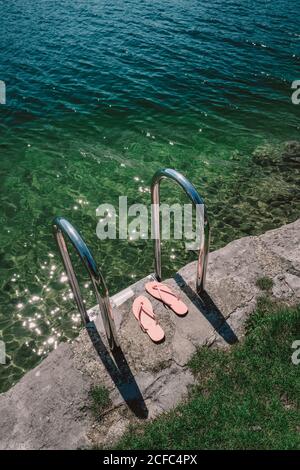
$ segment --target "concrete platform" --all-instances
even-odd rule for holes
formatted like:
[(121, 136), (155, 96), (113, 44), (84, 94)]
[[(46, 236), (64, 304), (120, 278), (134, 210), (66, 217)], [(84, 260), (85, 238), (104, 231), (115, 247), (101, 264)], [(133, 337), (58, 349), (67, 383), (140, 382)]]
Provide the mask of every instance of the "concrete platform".
[[(243, 338), (245, 320), (255, 308), (257, 297), (262, 294), (255, 282), (259, 277), (268, 276), (274, 280), (273, 295), (292, 305), (300, 302), (300, 220), (257, 237), (248, 237), (234, 241), (225, 247), (210, 254), (206, 291), (202, 300), (194, 293), (196, 263), (191, 263), (179, 271), (174, 278), (166, 281), (177, 292), (189, 306), (189, 314), (183, 318), (178, 317), (150, 296), (154, 309), (165, 332), (166, 340), (157, 346), (141, 330), (131, 312), (132, 302), (135, 296), (145, 292), (143, 288), (146, 279), (142, 279), (120, 294), (112, 298), (118, 334), (121, 346), (120, 351), (112, 356), (109, 352), (97, 308), (91, 310), (96, 322), (90, 324), (73, 343), (63, 343), (38, 366), (27, 374), (9, 391), (0, 395), (0, 449), (73, 449), (113, 443), (132, 421), (150, 419), (170, 409), (183, 399), (194, 379), (186, 364), (197, 349), (205, 344), (214, 347), (229, 347)], [(90, 390), (97, 385), (105, 385), (110, 391), (112, 406), (96, 420), (91, 411)]]

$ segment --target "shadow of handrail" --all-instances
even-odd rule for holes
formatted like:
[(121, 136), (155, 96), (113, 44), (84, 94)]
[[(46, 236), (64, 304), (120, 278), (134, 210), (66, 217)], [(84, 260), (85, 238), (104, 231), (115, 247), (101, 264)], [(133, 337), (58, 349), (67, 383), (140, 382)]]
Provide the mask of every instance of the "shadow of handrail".
[(94, 347), (103, 364), (122, 397), (130, 409), (138, 418), (145, 419), (148, 417), (148, 410), (141, 392), (122, 351), (120, 347), (115, 349), (110, 353), (103, 342), (93, 321), (91, 321), (85, 326)]
[(201, 297), (195, 293), (180, 274), (176, 273), (175, 278), (174, 276), (175, 281), (180, 288), (187, 296), (195, 306), (198, 309), (217, 332), (227, 343), (231, 345), (238, 342), (238, 338), (227, 322), (226, 319), (207, 292), (202, 290)]

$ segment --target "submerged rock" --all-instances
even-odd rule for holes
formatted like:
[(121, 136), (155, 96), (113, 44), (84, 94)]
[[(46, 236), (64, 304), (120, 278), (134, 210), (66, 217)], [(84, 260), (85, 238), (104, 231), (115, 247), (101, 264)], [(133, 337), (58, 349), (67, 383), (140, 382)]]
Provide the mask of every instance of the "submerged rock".
[(264, 166), (276, 165), (285, 164), (300, 164), (300, 141), (288, 141), (282, 145), (277, 147), (270, 144), (263, 145), (258, 147), (253, 153), (253, 160), (256, 164)]
[(283, 153), (282, 154), (282, 160), (290, 163), (299, 164), (299, 169), (300, 167), (300, 142), (298, 141), (290, 141), (285, 144)]
[(276, 165), (281, 161), (279, 149), (275, 147), (270, 144), (266, 144), (256, 148), (252, 155), (253, 159), (253, 162), (259, 165), (264, 166)]

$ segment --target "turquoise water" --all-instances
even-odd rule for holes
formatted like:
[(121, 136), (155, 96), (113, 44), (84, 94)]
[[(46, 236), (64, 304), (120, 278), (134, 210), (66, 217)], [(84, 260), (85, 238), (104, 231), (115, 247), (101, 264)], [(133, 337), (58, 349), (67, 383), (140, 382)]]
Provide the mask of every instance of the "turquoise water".
[[(291, 82), (300, 78), (300, 53), (299, 2), (250, 0), (238, 1), (167, 0), (161, 1), (119, 0), (95, 1), (0, 0), (1, 16), (0, 78), (7, 85), (7, 105), (0, 105), (0, 197), (1, 201), (0, 248), (0, 338), (6, 342), (8, 362), (0, 367), (0, 391), (6, 390), (27, 370), (35, 365), (62, 340), (70, 340), (79, 332), (80, 321), (69, 295), (51, 232), (51, 219), (57, 215), (65, 216), (80, 229), (102, 267), (112, 294), (153, 270), (152, 242), (99, 241), (96, 236), (96, 207), (105, 202), (117, 205), (119, 195), (127, 195), (129, 203), (140, 202), (150, 204), (149, 186), (152, 175), (159, 167), (173, 167), (184, 173), (195, 185), (207, 203), (212, 227), (212, 248), (220, 247), (236, 237), (259, 233), (300, 217), (299, 168), (274, 158), (285, 140), (299, 139), (299, 107), (291, 103)], [(164, 275), (169, 275), (194, 256), (184, 252), (180, 242), (171, 242), (164, 245)], [(165, 183), (163, 199), (173, 202), (181, 196), (175, 188)], [(95, 303), (88, 284), (82, 282), (88, 305)]]

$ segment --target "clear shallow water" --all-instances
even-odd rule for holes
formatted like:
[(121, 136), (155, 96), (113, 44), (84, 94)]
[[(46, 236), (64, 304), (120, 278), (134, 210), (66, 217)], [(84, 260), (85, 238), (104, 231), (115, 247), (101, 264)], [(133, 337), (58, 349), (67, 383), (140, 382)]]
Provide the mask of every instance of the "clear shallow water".
[[(119, 195), (128, 195), (129, 203), (150, 201), (149, 184), (153, 173), (161, 166), (174, 167), (189, 177), (206, 200), (212, 224), (212, 247), (216, 248), (239, 236), (258, 233), (299, 217), (299, 169), (293, 165), (273, 163), (273, 156), (283, 141), (299, 138), (299, 108), (291, 103), (291, 82), (299, 77), (300, 53), (299, 2), (280, 1), (227, 1), (173, 0), (141, 2), (137, 0), (75, 1), (0, 0), (1, 15), (0, 36), (1, 40), (0, 77), (7, 84), (7, 104), (0, 106), (0, 183), (1, 214), (0, 235), (0, 336), (6, 343), (9, 360), (7, 366), (0, 366), (0, 390), (6, 390), (27, 370), (32, 367), (61, 340), (71, 339), (79, 331), (80, 323), (62, 275), (62, 267), (51, 235), (51, 220), (56, 215), (64, 215), (79, 228), (102, 266), (112, 294), (152, 270), (152, 242), (99, 241), (96, 236), (96, 208), (103, 202), (117, 204)], [(165, 276), (193, 258), (183, 252), (179, 242), (169, 242), (164, 249)], [(181, 196), (174, 187), (166, 184), (163, 193), (166, 200), (172, 201)], [(95, 302), (88, 285), (83, 285), (90, 306)]]

